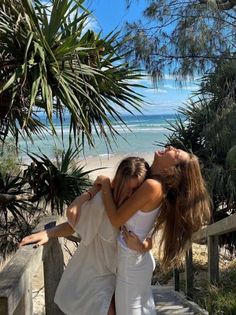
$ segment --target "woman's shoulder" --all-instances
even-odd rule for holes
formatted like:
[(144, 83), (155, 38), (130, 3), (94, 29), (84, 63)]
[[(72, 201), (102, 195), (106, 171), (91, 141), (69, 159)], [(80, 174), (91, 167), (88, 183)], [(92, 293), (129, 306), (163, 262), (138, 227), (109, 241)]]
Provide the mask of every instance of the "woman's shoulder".
[(153, 178), (149, 178), (145, 180), (144, 183), (147, 187), (152, 188), (156, 188), (154, 189), (158, 188), (162, 189), (162, 183), (158, 180)]
[(161, 182), (155, 179), (150, 178), (146, 179), (142, 185), (143, 186), (143, 190), (148, 192), (148, 195), (154, 195), (155, 197), (164, 195), (163, 194), (163, 190)]
[(139, 192), (139, 197), (140, 195), (144, 203), (143, 207), (142, 205), (142, 210), (152, 210), (158, 206), (161, 202), (163, 199), (163, 191), (161, 182), (158, 181), (154, 179), (150, 179), (150, 178), (144, 181)]

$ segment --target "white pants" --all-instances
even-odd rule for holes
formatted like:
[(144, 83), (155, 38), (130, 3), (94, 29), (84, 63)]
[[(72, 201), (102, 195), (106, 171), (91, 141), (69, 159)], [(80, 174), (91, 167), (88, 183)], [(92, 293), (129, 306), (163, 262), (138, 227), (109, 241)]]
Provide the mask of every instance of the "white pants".
[(150, 252), (146, 252), (145, 254), (141, 254), (133, 250), (122, 247), (119, 243), (118, 248), (118, 266), (116, 282), (115, 300), (116, 306), (116, 315), (156, 315), (155, 306), (151, 290), (151, 280), (153, 271), (155, 266), (155, 262), (153, 257)]

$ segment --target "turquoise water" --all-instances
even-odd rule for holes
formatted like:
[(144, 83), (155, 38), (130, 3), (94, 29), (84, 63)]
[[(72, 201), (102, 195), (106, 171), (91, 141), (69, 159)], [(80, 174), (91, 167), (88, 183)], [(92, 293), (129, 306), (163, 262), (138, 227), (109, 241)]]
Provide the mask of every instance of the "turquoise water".
[[(124, 116), (122, 117), (126, 123), (129, 130), (123, 125), (114, 124), (113, 127), (120, 133), (121, 137), (116, 137), (116, 144), (112, 139), (112, 148), (108, 149), (104, 141), (94, 134), (95, 140), (95, 148), (90, 148), (86, 143), (84, 153), (85, 156), (104, 156), (108, 154), (126, 154), (130, 153), (134, 154), (143, 153), (150, 153), (157, 148), (157, 144), (154, 142), (165, 142), (165, 135), (167, 135), (169, 131), (167, 130), (168, 122), (173, 122), (175, 117), (174, 115), (159, 115), (145, 116)], [(24, 141), (20, 141), (20, 147), (23, 151), (34, 152), (38, 153), (41, 150), (46, 155), (51, 157), (54, 156), (54, 151), (55, 147), (62, 149), (63, 146), (61, 141), (55, 137), (49, 135), (43, 139), (34, 138), (34, 145), (29, 142), (26, 145)], [(64, 144), (66, 148), (68, 145), (69, 123), (69, 119), (65, 119), (63, 130), (64, 134)], [(56, 130), (60, 133), (60, 128), (59, 121), (55, 119)], [(26, 153), (22, 152), (23, 160), (28, 159)]]

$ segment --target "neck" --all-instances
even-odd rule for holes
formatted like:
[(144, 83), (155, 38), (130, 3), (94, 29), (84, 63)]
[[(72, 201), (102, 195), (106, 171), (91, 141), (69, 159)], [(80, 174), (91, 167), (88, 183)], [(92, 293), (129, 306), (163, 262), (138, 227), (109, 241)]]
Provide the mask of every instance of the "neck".
[(150, 168), (151, 172), (151, 175), (154, 176), (158, 176), (163, 175), (163, 169), (160, 164), (161, 163), (156, 164), (158, 163), (153, 163)]

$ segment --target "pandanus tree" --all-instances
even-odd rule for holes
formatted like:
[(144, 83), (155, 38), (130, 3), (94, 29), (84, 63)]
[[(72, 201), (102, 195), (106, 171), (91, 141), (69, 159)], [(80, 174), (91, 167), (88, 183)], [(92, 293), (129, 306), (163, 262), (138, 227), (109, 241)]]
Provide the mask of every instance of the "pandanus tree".
[[(120, 113), (126, 111), (132, 113), (139, 109), (143, 98), (134, 90), (138, 85), (133, 82), (140, 77), (139, 70), (129, 66), (120, 53), (121, 44), (118, 40), (119, 33), (111, 33), (104, 37), (88, 28), (90, 13), (83, 6), (84, 0), (52, 0), (48, 1), (38, 0), (1, 0), (0, 5), (0, 142), (4, 143), (11, 135), (18, 145), (19, 138), (30, 138), (34, 135), (41, 136), (49, 131), (55, 135), (54, 116), (60, 119), (62, 134), (65, 114), (70, 117), (70, 146), (58, 160), (59, 164), (54, 163), (45, 155), (31, 155), (33, 163), (25, 170), (24, 174), (6, 174), (2, 177), (0, 172), (0, 229), (7, 238), (1, 237), (0, 247), (9, 242), (9, 233), (12, 222), (16, 222), (20, 231), (24, 231), (23, 224), (28, 210), (33, 215), (35, 202), (50, 204), (52, 210), (62, 214), (65, 205), (69, 203), (89, 185), (88, 174), (79, 166), (73, 163), (79, 151), (73, 148), (73, 144), (83, 146), (86, 140), (90, 145), (94, 145), (93, 130), (110, 146), (110, 139), (118, 134), (111, 122), (125, 123)], [(43, 113), (47, 120), (40, 120), (39, 113)]]
[(70, 118), (70, 130), (77, 142), (83, 142), (86, 138), (89, 143), (93, 144), (92, 128), (109, 143), (108, 133), (114, 136), (116, 132), (112, 125), (111, 120), (122, 121), (119, 110), (131, 112), (140, 107), (141, 97), (134, 90), (135, 85), (131, 80), (139, 78), (139, 72), (124, 62), (123, 56), (118, 53), (121, 44), (117, 40), (118, 34), (110, 34), (104, 37), (86, 28), (90, 14), (83, 6), (84, 0), (52, 0), (47, 2), (38, 0), (2, 0), (0, 6), (0, 105), (1, 139), (5, 139), (7, 135), (11, 135), (18, 141), (19, 136), (29, 137), (33, 134), (39, 135), (45, 132), (46, 126), (38, 117), (38, 112), (42, 112), (46, 115), (51, 131), (56, 134), (53, 121), (53, 115), (59, 116), (62, 127), (64, 114), (69, 112)]

